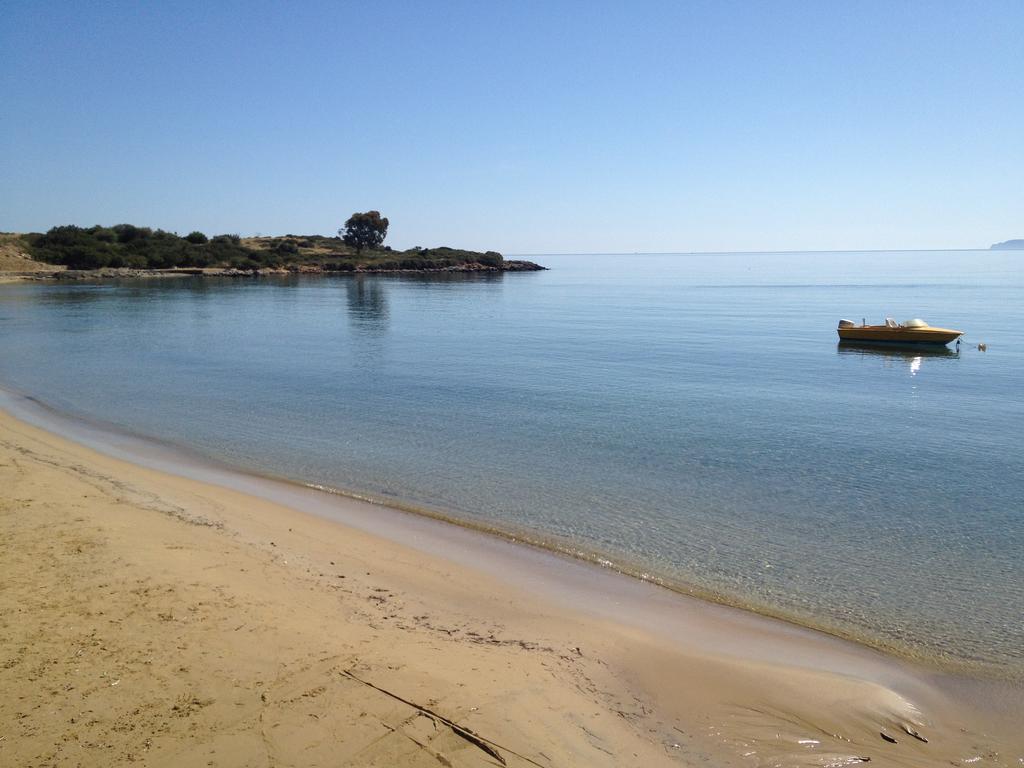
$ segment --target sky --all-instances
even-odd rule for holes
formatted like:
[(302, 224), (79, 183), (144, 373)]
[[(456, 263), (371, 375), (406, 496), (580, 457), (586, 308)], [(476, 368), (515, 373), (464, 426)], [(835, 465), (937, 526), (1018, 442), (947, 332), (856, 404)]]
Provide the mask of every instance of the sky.
[(444, 245), (516, 253), (972, 248), (1024, 235), (1024, 2), (777, 1), (647, 2), (221, 2), (2, 2), (0, 29), (0, 231), (42, 231), (54, 225), (135, 223), (186, 233), (334, 234), (353, 211), (379, 209), (391, 222), (388, 243), (397, 248)]

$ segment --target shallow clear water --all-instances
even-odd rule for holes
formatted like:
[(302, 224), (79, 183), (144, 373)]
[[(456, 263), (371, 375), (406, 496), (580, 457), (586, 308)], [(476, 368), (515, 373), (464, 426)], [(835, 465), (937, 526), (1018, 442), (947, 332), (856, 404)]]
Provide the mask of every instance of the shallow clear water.
[[(1011, 252), (540, 256), (551, 272), (489, 276), (343, 276), (251, 281), (163, 280), (144, 283), (0, 286), (0, 382), (65, 411), (191, 447), (242, 467), (411, 503), (595, 553), (634, 571), (921, 656), (975, 664), (1024, 677), (1024, 336), (1024, 270)], [(959, 355), (838, 347), (834, 327), (840, 317), (880, 319), (920, 317), (989, 344), (985, 354), (966, 344)]]

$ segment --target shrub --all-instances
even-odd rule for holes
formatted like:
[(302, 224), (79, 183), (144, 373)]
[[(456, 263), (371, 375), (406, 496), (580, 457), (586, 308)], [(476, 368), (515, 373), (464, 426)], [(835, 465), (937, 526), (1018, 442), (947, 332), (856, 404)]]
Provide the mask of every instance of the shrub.
[(200, 245), (205, 244), (209, 241), (207, 237), (204, 233), (197, 231), (193, 231), (187, 235), (184, 239), (193, 244)]
[(502, 267), (504, 261), (501, 254), (493, 251), (489, 251), (477, 258), (478, 263), (487, 266), (498, 268)]
[(282, 240), (277, 242), (272, 246), (271, 250), (280, 254), (299, 254), (299, 247), (294, 241), (286, 240)]
[(67, 265), (70, 269), (79, 269), (83, 270), (98, 269), (102, 268), (108, 265), (109, 261), (109, 257), (101, 251), (91, 249), (86, 246), (72, 246), (66, 251), (63, 263)]
[(148, 239), (153, 233), (151, 229), (147, 227), (138, 227), (128, 224), (115, 225), (112, 229), (117, 235), (118, 243), (129, 243), (135, 241)]
[(256, 270), (261, 266), (260, 263), (248, 257), (235, 257), (230, 262), (230, 266), (235, 269), (244, 270)]

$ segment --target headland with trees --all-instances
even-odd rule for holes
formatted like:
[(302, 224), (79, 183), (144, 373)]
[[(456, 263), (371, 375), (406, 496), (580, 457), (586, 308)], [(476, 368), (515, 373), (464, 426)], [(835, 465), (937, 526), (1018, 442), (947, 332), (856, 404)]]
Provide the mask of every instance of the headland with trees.
[(441, 271), (531, 271), (545, 268), (530, 261), (507, 260), (497, 251), (482, 252), (446, 247), (416, 247), (399, 252), (384, 244), (390, 222), (376, 210), (352, 214), (335, 236), (297, 235), (242, 237), (236, 234), (207, 235), (196, 230), (185, 235), (131, 224), (83, 227), (73, 225), (57, 226), (45, 232), (15, 236), (7, 242), (17, 246), (34, 261), (63, 267), (72, 272), (89, 271), (99, 276), (141, 273), (164, 273), (249, 275), (293, 273)]

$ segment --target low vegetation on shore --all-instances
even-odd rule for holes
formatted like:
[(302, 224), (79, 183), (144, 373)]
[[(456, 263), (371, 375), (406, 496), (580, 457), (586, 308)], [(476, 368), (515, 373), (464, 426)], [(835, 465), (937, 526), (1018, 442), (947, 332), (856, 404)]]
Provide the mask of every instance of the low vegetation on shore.
[(311, 272), (446, 271), (509, 271), (543, 269), (531, 262), (505, 260), (500, 253), (493, 251), (481, 252), (445, 247), (429, 248), (417, 247), (400, 252), (382, 244), (389, 220), (372, 211), (353, 215), (336, 237), (317, 235), (292, 235), (243, 238), (236, 234), (207, 235), (197, 230), (181, 237), (178, 233), (129, 224), (83, 227), (72, 225), (52, 227), (48, 232), (9, 236), (9, 244), (17, 247), (31, 260), (74, 270), (229, 270), (237, 272)]

